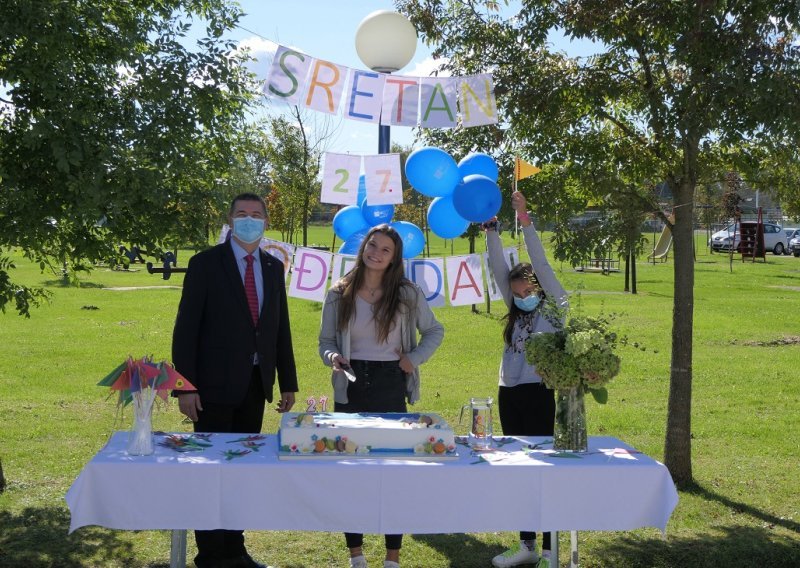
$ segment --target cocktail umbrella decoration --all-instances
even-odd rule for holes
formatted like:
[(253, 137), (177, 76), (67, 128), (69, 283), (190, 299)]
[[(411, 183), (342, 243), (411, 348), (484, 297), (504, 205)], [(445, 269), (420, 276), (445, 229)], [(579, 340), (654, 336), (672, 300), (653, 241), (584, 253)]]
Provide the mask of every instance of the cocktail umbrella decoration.
[(157, 395), (166, 401), (169, 390), (196, 390), (194, 386), (165, 361), (155, 363), (152, 358), (145, 356), (138, 360), (130, 357), (97, 384), (101, 386), (106, 386), (119, 393), (117, 404), (120, 409), (133, 402), (134, 414), (134, 426), (128, 446), (128, 453), (135, 455), (150, 455), (153, 451), (151, 416), (154, 400)]
[(265, 445), (266, 444), (262, 442), (244, 441), (246, 442), (241, 442), (242, 446), (256, 452), (258, 452), (260, 447)]
[(213, 445), (205, 438), (192, 434), (187, 435), (177, 434), (166, 435), (159, 443), (160, 446), (168, 448), (181, 453), (193, 451), (202, 451)]
[(250, 442), (265, 440), (266, 436), (259, 434), (254, 435), (250, 435), (232, 440), (227, 441), (227, 443)]
[(98, 383), (98, 386), (106, 386), (119, 393), (118, 405), (125, 406), (133, 401), (135, 395), (140, 399), (149, 397), (153, 399), (156, 394), (166, 401), (170, 390), (196, 390), (194, 386), (178, 372), (166, 361), (155, 363), (152, 358), (146, 356), (136, 360), (129, 356), (127, 360), (122, 363)]
[(221, 453), (228, 462), (236, 458), (243, 457), (251, 453), (251, 450), (245, 449), (240, 450), (227, 450)]

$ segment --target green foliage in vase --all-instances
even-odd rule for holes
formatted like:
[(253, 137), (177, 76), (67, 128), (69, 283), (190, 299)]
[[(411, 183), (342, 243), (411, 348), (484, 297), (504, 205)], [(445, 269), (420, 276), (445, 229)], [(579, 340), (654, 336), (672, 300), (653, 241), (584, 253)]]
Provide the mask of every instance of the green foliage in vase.
[(620, 359), (615, 353), (617, 342), (617, 334), (608, 329), (608, 319), (601, 317), (575, 316), (553, 333), (537, 333), (530, 338), (526, 347), (526, 357), (529, 363), (535, 366), (547, 387), (553, 389), (565, 389), (579, 387), (591, 393), (597, 402), (604, 403), (608, 400), (605, 385), (620, 371)]

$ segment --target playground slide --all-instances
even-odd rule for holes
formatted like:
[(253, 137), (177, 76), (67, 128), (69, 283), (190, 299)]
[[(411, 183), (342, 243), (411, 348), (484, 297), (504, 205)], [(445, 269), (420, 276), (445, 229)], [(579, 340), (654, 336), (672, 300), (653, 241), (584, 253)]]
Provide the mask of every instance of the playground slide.
[[(652, 253), (648, 257), (648, 259), (659, 260), (666, 260), (672, 243), (672, 235), (669, 225), (666, 224), (658, 240), (655, 248)], [(674, 222), (674, 218), (670, 215), (670, 222)]]

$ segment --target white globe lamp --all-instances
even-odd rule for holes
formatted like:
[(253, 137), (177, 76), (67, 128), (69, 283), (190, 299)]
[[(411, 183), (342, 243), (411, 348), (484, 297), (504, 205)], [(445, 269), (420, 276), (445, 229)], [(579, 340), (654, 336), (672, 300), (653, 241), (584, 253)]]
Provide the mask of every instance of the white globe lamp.
[(390, 73), (396, 71), (406, 66), (414, 56), (417, 44), (416, 30), (408, 19), (400, 13), (384, 10), (379, 10), (370, 14), (361, 21), (356, 32), (355, 43), (358, 56), (367, 67), (377, 72)]
[[(411, 61), (415, 53), (417, 44), (417, 37), (416, 30), (408, 19), (400, 13), (384, 10), (379, 10), (370, 14), (361, 21), (356, 32), (355, 42), (357, 53), (362, 62), (370, 69), (382, 73), (391, 73), (403, 68)], [(379, 125), (379, 153), (390, 153), (390, 134), (388, 125)]]

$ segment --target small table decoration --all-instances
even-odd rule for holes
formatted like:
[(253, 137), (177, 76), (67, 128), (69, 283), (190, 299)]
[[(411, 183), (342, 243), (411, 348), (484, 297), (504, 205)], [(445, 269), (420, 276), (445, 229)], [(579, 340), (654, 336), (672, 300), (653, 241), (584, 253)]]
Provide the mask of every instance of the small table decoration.
[(158, 445), (175, 451), (181, 453), (196, 451), (203, 451), (207, 448), (214, 445), (208, 441), (208, 437), (195, 434), (170, 434), (165, 436), (163, 440), (158, 443)]
[(179, 373), (166, 361), (154, 362), (152, 357), (133, 358), (129, 356), (126, 360), (99, 382), (97, 386), (106, 386), (118, 392), (117, 406), (121, 409), (132, 403), (134, 415), (134, 425), (129, 437), (127, 451), (128, 455), (151, 455), (154, 451), (152, 428), (152, 410), (156, 396), (160, 397), (166, 402), (169, 390), (196, 390), (194, 386)]
[[(530, 337), (526, 346), (526, 357), (529, 363), (535, 366), (546, 387), (556, 390), (556, 405), (553, 449), (559, 451), (586, 452), (588, 443), (584, 394), (589, 392), (599, 404), (606, 404), (608, 396), (605, 386), (620, 371), (620, 358), (614, 353), (617, 343), (617, 335), (608, 328), (609, 320), (603, 317), (575, 316), (564, 325), (556, 325), (556, 332), (535, 334)], [(563, 318), (549, 318), (551, 322), (562, 322)]]

